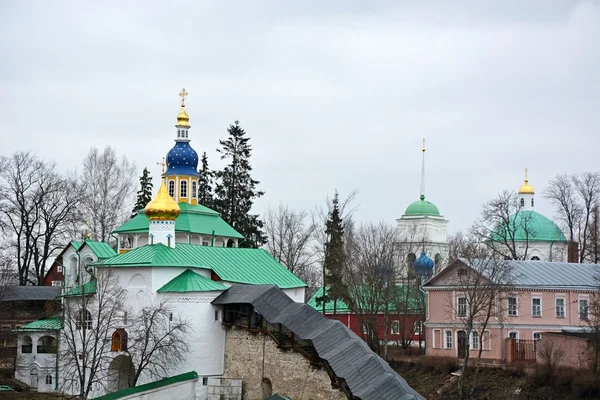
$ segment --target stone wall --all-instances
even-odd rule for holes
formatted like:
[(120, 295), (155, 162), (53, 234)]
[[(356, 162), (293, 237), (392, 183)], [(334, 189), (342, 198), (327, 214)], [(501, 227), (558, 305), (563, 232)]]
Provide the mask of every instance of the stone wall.
[(243, 400), (263, 400), (266, 395), (278, 393), (294, 399), (317, 400), (347, 400), (345, 394), (336, 389), (332, 389), (330, 378), (325, 370), (312, 367), (307, 359), (300, 354), (291, 350), (284, 351), (278, 348), (275, 342), (267, 335), (251, 333), (238, 329), (232, 328), (227, 330), (225, 358), (225, 378), (241, 378), (243, 383)]
[(215, 377), (208, 377), (208, 391), (207, 400), (242, 400), (242, 379), (231, 379)]

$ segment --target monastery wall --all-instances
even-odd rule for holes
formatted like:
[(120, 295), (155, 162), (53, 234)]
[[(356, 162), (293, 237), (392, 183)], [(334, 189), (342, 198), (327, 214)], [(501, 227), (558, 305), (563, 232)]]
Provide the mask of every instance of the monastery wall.
[(271, 394), (278, 393), (294, 399), (319, 400), (344, 400), (348, 398), (340, 391), (331, 387), (331, 380), (325, 370), (312, 367), (307, 359), (300, 354), (291, 350), (283, 351), (279, 349), (274, 341), (266, 335), (250, 333), (239, 329), (232, 328), (227, 330), (225, 358), (225, 378), (241, 378), (243, 383), (243, 400), (262, 400), (268, 393), (268, 384), (262, 384), (267, 378), (271, 385)]

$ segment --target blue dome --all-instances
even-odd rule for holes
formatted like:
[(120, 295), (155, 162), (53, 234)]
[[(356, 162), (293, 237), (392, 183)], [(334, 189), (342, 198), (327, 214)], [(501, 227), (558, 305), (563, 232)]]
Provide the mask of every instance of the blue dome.
[(188, 142), (177, 142), (173, 148), (168, 152), (166, 161), (168, 167), (165, 175), (183, 175), (200, 176), (197, 170), (198, 164), (198, 156), (195, 150), (190, 146)]
[(413, 265), (416, 270), (417, 275), (421, 276), (426, 275), (433, 275), (434, 261), (426, 255), (425, 251), (423, 251), (418, 259), (417, 258)]

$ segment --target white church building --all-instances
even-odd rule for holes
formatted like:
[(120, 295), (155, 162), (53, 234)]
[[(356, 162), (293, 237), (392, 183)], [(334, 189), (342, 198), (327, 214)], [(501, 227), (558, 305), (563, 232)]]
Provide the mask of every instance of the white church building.
[[(194, 398), (206, 400), (208, 380), (224, 375), (225, 334), (219, 309), (210, 303), (234, 283), (276, 285), (295, 302), (304, 302), (306, 285), (264, 250), (237, 247), (244, 238), (220, 217), (219, 213), (198, 203), (198, 156), (189, 143), (189, 118), (185, 110), (185, 88), (181, 94), (181, 110), (177, 117), (175, 145), (167, 154), (167, 161), (158, 192), (144, 210), (117, 229), (118, 244), (116, 253), (108, 244), (90, 241), (72, 242), (61, 255), (60, 265), (54, 265), (64, 274), (63, 309), (75, 308), (82, 298), (90, 299), (88, 308), (77, 311), (75, 330), (98, 330), (95, 312), (100, 294), (102, 271), (109, 271), (124, 293), (124, 308), (113, 321), (106, 342), (108, 358), (101, 364), (111, 378), (104, 384), (93, 388), (92, 397), (128, 387), (131, 362), (127, 350), (127, 316), (135, 315), (143, 308), (165, 303), (172, 312), (170, 318), (189, 321), (192, 333), (188, 356), (169, 369), (169, 376), (195, 371), (199, 376)], [(16, 378), (29, 383), (39, 391), (55, 391), (77, 394), (79, 388), (72, 384), (72, 368), (67, 368), (61, 355), (67, 346), (65, 342), (68, 314), (31, 323), (18, 328), (19, 346), (17, 359)], [(152, 380), (146, 376), (142, 376), (138, 384)], [(82, 349), (81, 358), (86, 357)]]

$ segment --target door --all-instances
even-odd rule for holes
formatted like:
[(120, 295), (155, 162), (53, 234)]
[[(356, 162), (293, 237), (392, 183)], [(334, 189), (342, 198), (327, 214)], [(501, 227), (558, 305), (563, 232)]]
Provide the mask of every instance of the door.
[(458, 358), (463, 358), (466, 356), (466, 352), (468, 348), (468, 344), (466, 332), (464, 331), (458, 331), (457, 334), (457, 354)]
[(33, 367), (30, 371), (30, 385), (32, 389), (33, 390), (37, 390), (38, 386), (38, 376), (37, 369), (33, 369)]

